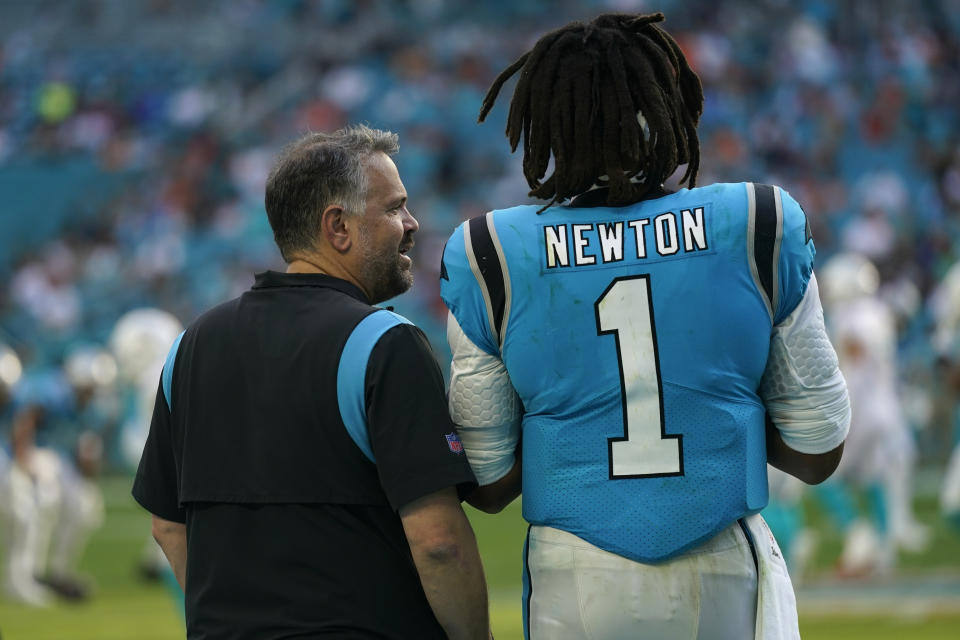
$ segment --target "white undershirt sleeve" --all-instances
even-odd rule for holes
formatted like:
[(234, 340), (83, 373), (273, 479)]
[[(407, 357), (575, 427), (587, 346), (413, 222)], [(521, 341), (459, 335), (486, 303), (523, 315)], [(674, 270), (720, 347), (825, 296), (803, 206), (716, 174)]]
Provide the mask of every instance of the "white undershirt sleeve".
[(448, 313), (447, 336), (452, 355), (449, 397), (449, 409), (468, 458), (480, 486), (489, 485), (503, 477), (513, 466), (520, 433), (521, 405), (502, 360), (481, 350), (465, 334), (453, 315)]
[(769, 357), (759, 391), (771, 419), (780, 432), (785, 444), (798, 452), (810, 454), (826, 453), (837, 447), (845, 440), (850, 425), (850, 405), (845, 381), (840, 371), (836, 353), (827, 335), (815, 276), (811, 275), (807, 291), (796, 309), (780, 324), (774, 327), (771, 339)]

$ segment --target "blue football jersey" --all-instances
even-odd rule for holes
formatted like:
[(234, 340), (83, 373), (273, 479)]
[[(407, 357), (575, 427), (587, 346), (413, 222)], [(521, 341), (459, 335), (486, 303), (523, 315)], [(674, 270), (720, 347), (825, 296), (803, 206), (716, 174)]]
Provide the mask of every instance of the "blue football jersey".
[(502, 359), (523, 406), (523, 512), (527, 522), (564, 529), (606, 550), (643, 562), (662, 561), (711, 537), (738, 518), (760, 511), (767, 503), (764, 407), (757, 391), (766, 365), (772, 326), (786, 318), (802, 299), (812, 272), (815, 249), (803, 210), (785, 191), (769, 185), (738, 183), (687, 189), (625, 207), (552, 207), (539, 214), (535, 205), (490, 212), (458, 226), (446, 245), (441, 274), (441, 295), (465, 333), (481, 349)]

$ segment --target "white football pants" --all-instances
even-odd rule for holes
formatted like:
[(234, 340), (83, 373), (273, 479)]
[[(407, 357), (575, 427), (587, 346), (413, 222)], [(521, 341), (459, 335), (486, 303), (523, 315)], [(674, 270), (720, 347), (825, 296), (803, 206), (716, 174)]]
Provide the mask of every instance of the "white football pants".
[(757, 565), (746, 534), (737, 522), (707, 542), (667, 562), (655, 565), (639, 563), (603, 550), (568, 532), (548, 527), (532, 526), (528, 535), (524, 593), (525, 630), (528, 640), (618, 639), (647, 638), (658, 640), (748, 640), (752, 638), (799, 638), (793, 590), (779, 548), (759, 514), (746, 519), (757, 557)]

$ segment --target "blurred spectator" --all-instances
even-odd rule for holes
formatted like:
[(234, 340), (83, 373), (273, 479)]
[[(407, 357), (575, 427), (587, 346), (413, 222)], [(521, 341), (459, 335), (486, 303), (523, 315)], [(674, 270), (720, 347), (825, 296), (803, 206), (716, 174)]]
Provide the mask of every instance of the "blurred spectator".
[[(470, 5), (422, 0), (400, 3), (297, 0), (127, 3), (84, 0), (71, 3), (0, 3), (0, 242), (0, 329), (15, 345), (29, 345), (32, 365), (54, 364), (78, 340), (105, 342), (118, 317), (137, 306), (162, 307), (183, 320), (249, 286), (249, 272), (279, 266), (263, 210), (262, 188), (268, 160), (280, 144), (307, 129), (333, 129), (350, 120), (395, 129), (406, 143), (397, 158), (421, 224), (417, 285), (397, 309), (424, 326), (440, 354), (445, 354), (436, 272), (443, 241), (459, 221), (487, 210), (494, 202), (521, 201), (527, 190), (496, 132), (503, 127), (506, 108), (495, 109), (486, 128), (474, 125), (483, 93), (495, 70), (505, 67), (547, 26), (608, 11), (650, 10), (643, 0), (502, 0)], [(960, 23), (950, 0), (876, 2), (664, 0), (659, 5), (704, 83), (708, 114), (702, 123), (704, 182), (744, 179), (781, 184), (805, 204), (822, 260), (843, 249), (869, 255), (885, 279), (907, 276), (925, 300), (960, 253)], [(929, 368), (934, 356), (927, 335), (931, 320), (925, 303), (917, 327), (900, 346), (914, 368)], [(929, 447), (918, 454), (943, 464), (943, 449)]]

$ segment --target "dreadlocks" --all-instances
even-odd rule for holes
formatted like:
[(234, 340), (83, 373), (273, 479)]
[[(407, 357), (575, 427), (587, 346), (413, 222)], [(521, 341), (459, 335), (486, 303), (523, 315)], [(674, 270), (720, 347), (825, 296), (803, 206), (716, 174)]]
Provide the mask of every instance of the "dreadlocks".
[[(513, 152), (523, 136), (523, 169), (533, 197), (550, 201), (546, 207), (585, 192), (596, 183), (609, 187), (607, 205), (623, 205), (639, 201), (662, 184), (682, 163), (688, 165), (681, 181), (694, 188), (699, 165), (699, 147), (696, 129), (703, 106), (702, 86), (674, 39), (655, 24), (664, 20), (662, 12), (648, 15), (603, 14), (586, 24), (576, 21), (547, 34), (497, 77), (484, 99), (479, 118), (481, 123), (490, 111), (504, 83), (520, 69), (521, 73), (511, 101), (506, 131)], [(552, 152), (555, 162), (554, 173), (542, 183)]]

